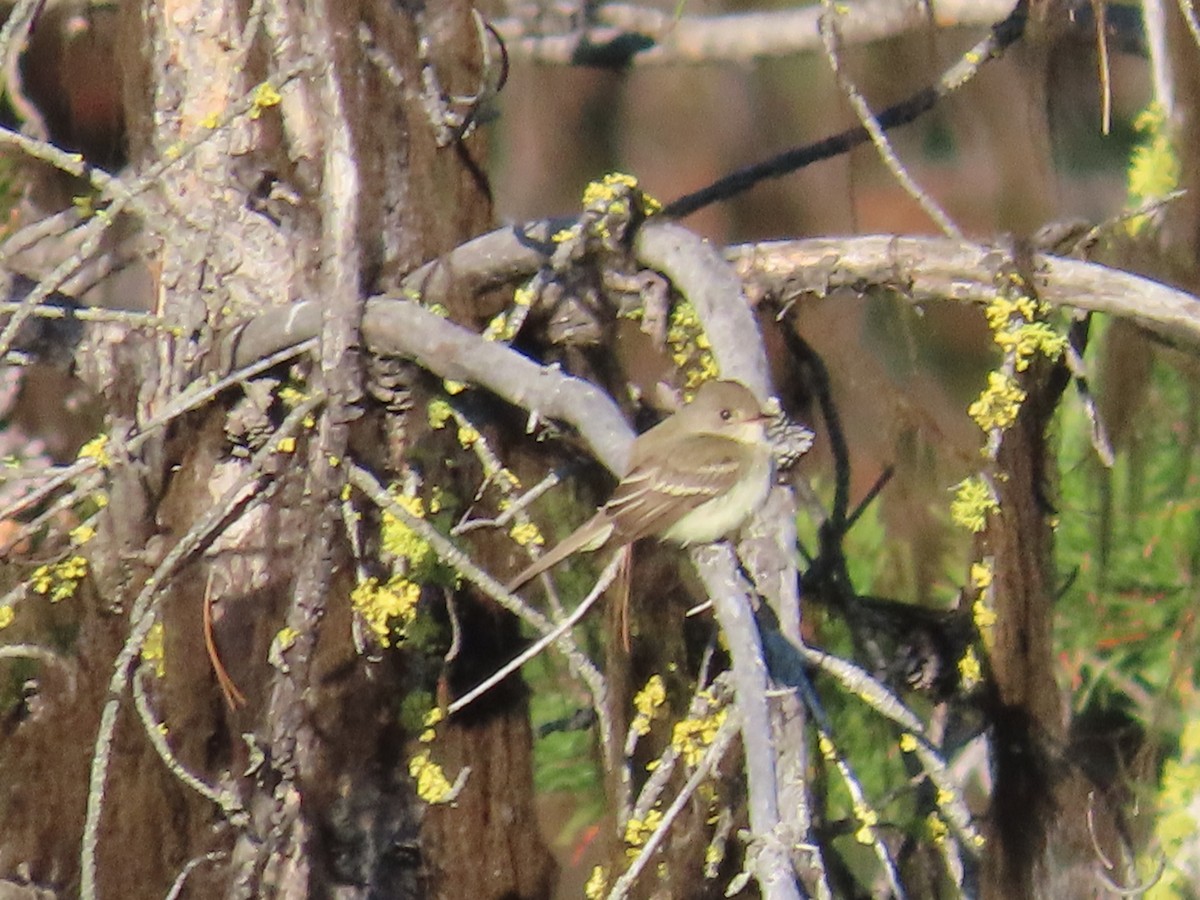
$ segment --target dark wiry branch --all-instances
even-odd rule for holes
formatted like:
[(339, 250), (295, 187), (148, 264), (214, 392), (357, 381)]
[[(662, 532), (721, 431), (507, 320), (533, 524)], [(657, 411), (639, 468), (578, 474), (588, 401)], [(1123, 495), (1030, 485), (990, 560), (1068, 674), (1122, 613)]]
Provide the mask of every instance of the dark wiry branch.
[[(808, 145), (792, 149), (767, 160), (741, 169), (696, 192), (684, 196), (667, 205), (664, 213), (675, 218), (683, 218), (710, 204), (731, 198), (763, 181), (792, 173), (813, 163), (840, 155), (869, 140), (871, 136), (866, 127), (858, 126)], [(931, 86), (878, 114), (874, 119), (880, 129), (886, 130), (910, 123), (934, 107), (938, 101), (970, 80), (982, 64), (999, 56), (1023, 35), (1026, 18), (1026, 0), (1020, 0), (1009, 16), (994, 26), (986, 37), (969, 50)]]

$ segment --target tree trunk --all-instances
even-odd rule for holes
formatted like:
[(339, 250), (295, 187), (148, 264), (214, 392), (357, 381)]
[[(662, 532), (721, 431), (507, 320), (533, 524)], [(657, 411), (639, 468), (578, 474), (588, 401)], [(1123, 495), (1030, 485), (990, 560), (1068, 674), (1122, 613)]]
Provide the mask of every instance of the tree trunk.
[[(46, 675), (40, 715), (11, 727), (3, 746), (4, 875), (76, 893), (90, 759), (114, 664), (145, 590), (164, 630), (165, 674), (149, 694), (178, 762), (210, 784), (235, 789), (250, 817), (236, 824), (169, 773), (154, 753), (124, 691), (101, 796), (94, 885), (84, 864), (83, 889), (103, 896), (162, 897), (190, 860), (219, 852), (189, 873), (184, 896), (547, 896), (554, 867), (534, 819), (529, 718), (523, 690), (476, 710), (470, 723), (443, 725), (435, 751), (446, 765), (473, 767), (458, 804), (427, 816), (407, 771), (415, 725), (401, 718), (402, 700), (429, 681), (425, 649), (393, 649), (373, 665), (357, 650), (349, 598), (355, 566), (339, 514), (341, 473), (332, 448), (356, 453), (389, 478), (403, 477), (425, 410), (387, 415), (358, 401), (363, 382), (353, 318), (365, 295), (397, 286), (401, 275), (489, 227), (492, 201), (482, 169), (483, 139), (462, 136), (461, 116), (474, 110), (446, 99), (473, 95), (496, 77), (482, 65), (482, 31), (469, 3), (442, 0), (409, 12), (383, 0), (272, 4), (252, 23), (242, 2), (144, 2), (122, 6), (117, 53), (126, 62), (124, 100), (130, 166), (125, 180), (155, 172), (136, 204), (156, 293), (149, 303), (172, 328), (108, 341), (85, 367), (107, 405), (113, 435), (133, 432), (214, 367), (217, 331), (272, 306), (317, 297), (328, 303), (319, 370), (276, 368), (263, 394), (235, 387), (113, 462), (108, 508), (94, 545), (91, 584), (53, 617), (70, 630), (78, 678), (73, 694)], [(249, 472), (256, 430), (278, 425), (281, 377), (305, 392), (326, 391), (315, 428), (258, 473)], [(498, 656), (510, 658), (519, 636), (501, 611), (487, 610)], [(244, 703), (224, 703), (205, 640), (206, 615), (211, 619), (214, 651)], [(491, 315), (463, 291), (451, 305), (451, 316), (472, 326)], [(200, 534), (197, 525), (249, 473), (249, 479), (217, 527)], [(200, 535), (195, 547), (148, 588), (150, 575), (178, 544)], [(480, 600), (456, 589), (455, 605), (481, 608)]]

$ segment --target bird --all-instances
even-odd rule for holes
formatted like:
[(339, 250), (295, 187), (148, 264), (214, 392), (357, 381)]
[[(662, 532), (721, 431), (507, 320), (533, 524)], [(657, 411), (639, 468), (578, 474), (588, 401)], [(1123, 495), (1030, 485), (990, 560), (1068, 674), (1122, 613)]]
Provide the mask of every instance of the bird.
[(683, 546), (714, 542), (737, 530), (765, 500), (774, 478), (774, 463), (766, 426), (771, 417), (745, 385), (731, 380), (711, 380), (700, 385), (693, 400), (633, 441), (627, 473), (619, 482), (610, 498), (580, 527), (514, 577), (506, 587), (510, 593), (576, 553), (619, 549), (649, 535)]

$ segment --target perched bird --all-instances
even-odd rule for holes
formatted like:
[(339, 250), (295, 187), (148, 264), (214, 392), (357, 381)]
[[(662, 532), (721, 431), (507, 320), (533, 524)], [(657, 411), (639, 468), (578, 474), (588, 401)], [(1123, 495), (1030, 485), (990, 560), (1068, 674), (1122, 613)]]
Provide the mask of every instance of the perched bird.
[(606, 548), (614, 550), (651, 535), (685, 546), (715, 541), (738, 529), (767, 497), (773, 478), (772, 452), (765, 431), (769, 418), (748, 388), (734, 381), (708, 381), (700, 387), (693, 401), (633, 441), (628, 473), (621, 479), (610, 499), (583, 525), (516, 576), (507, 587), (510, 592), (574, 554)]

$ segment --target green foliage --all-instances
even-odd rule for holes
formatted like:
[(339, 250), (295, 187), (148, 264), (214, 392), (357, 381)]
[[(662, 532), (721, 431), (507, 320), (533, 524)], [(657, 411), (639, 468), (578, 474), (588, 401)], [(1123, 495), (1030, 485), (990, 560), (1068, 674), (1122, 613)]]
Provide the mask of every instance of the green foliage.
[(1174, 366), (1157, 361), (1149, 388), (1132, 427), (1133, 449), (1120, 453), (1111, 473), (1100, 467), (1088, 436), (1090, 429), (1081, 403), (1070, 399), (1063, 407), (1060, 423), (1061, 496), (1057, 548), (1059, 571), (1067, 585), (1058, 604), (1056, 637), (1074, 685), (1083, 689), (1081, 698), (1094, 690), (1123, 692), (1141, 706), (1143, 717), (1161, 711), (1147, 708), (1145, 701), (1169, 689), (1178, 665), (1181, 631), (1190, 620), (1194, 584), (1200, 552), (1200, 500), (1196, 498), (1197, 477), (1193, 470), (1194, 446), (1179, 412), (1193, 407), (1193, 388)]
[(570, 727), (569, 722), (582, 706), (579, 696), (561, 690), (569, 681), (556, 668), (554, 661), (542, 655), (525, 667), (524, 672), (531, 686), (530, 707), (531, 721), (535, 731), (534, 758), (534, 786), (539, 795), (555, 792), (570, 793), (576, 805), (567, 825), (560, 830), (559, 843), (569, 842), (584, 828), (602, 818), (605, 808), (603, 776), (597, 755), (594, 729)]
[(1197, 384), (1175, 360), (1161, 355), (1154, 365), (1148, 387), (1127, 430), (1131, 437), (1110, 473), (1100, 466), (1088, 440), (1089, 426), (1080, 402), (1067, 402), (1061, 413), (1061, 523), (1057, 535), (1058, 568), (1068, 583), (1056, 609), (1057, 643), (1079, 709), (1096, 698), (1129, 706), (1151, 730), (1148, 738), (1158, 747), (1178, 746), (1178, 752), (1165, 762), (1158, 788), (1152, 846), (1139, 868), (1146, 883), (1152, 882), (1161, 861), (1167, 864), (1147, 895), (1154, 898), (1193, 898), (1200, 861), (1194, 849), (1197, 818), (1194, 802), (1200, 779), (1200, 734), (1192, 718), (1197, 705), (1195, 669), (1195, 585), (1200, 563), (1200, 503), (1195, 462), (1197, 435)]
[(1164, 868), (1161, 876), (1146, 895), (1149, 900), (1171, 900), (1195, 897), (1195, 886), (1198, 870), (1194, 850), (1195, 836), (1200, 825), (1194, 801), (1200, 793), (1200, 722), (1193, 721), (1186, 726), (1181, 737), (1179, 756), (1166, 764), (1162, 778), (1159, 814), (1154, 834), (1161, 847), (1161, 852), (1172, 863)]

